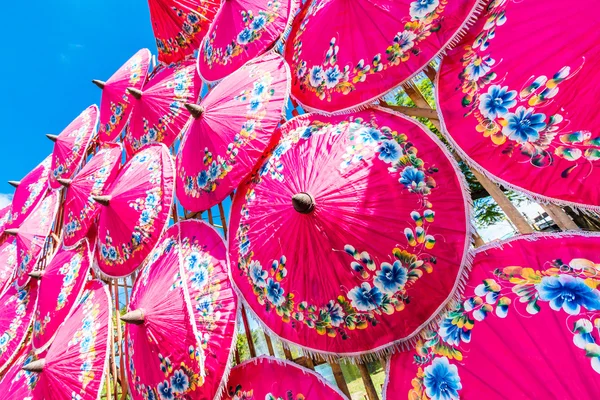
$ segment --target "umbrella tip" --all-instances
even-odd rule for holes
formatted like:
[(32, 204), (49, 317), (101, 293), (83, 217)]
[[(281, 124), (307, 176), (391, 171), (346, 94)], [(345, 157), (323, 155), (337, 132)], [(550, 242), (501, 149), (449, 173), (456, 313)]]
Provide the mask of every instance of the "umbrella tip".
[(28, 274), (31, 278), (36, 279), (38, 280), (42, 278), (43, 274), (43, 271), (41, 271), (37, 270), (39, 271), (33, 271)]
[(143, 94), (143, 93), (141, 90), (131, 87), (126, 88), (127, 92), (137, 99), (140, 100)]
[(16, 181), (10, 180), (7, 182), (12, 186), (16, 188), (19, 186), (21, 182), (20, 181)]
[(109, 206), (109, 205), (111, 198), (110, 196), (92, 196), (92, 199), (96, 202), (104, 206)]
[(46, 359), (42, 358), (41, 359), (31, 362), (23, 366), (22, 369), (26, 371), (38, 373), (42, 372), (45, 365), (45, 360)]
[(187, 103), (184, 104), (185, 107), (195, 119), (197, 119), (202, 116), (204, 112), (204, 108), (201, 106), (197, 104)]
[(46, 137), (52, 141), (55, 142), (57, 141), (58, 137), (57, 135), (49, 134), (47, 134)]
[(65, 187), (69, 187), (72, 181), (72, 179), (59, 178), (55, 179), (63, 186)]
[(304, 192), (296, 193), (292, 198), (292, 205), (296, 211), (302, 214), (307, 214), (311, 213), (314, 209), (314, 205), (315, 205), (313, 197), (309, 194)]
[(92, 83), (96, 85), (98, 88), (103, 89), (105, 86), (106, 82), (99, 80), (94, 79), (93, 81), (92, 79)]
[(18, 233), (18, 228), (9, 228), (4, 230), (4, 233), (11, 235), (17, 235)]
[(119, 318), (124, 322), (132, 324), (139, 325), (143, 324), (144, 320), (144, 316), (142, 310), (137, 309), (139, 310), (133, 310), (128, 312)]

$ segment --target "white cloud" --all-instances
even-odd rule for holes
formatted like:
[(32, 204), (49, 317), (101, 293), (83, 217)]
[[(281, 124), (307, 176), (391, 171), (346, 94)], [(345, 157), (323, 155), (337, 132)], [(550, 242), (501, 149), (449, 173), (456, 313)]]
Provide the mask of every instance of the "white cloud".
[(12, 194), (0, 193), (0, 208), (3, 208), (8, 205), (12, 202), (13, 195)]

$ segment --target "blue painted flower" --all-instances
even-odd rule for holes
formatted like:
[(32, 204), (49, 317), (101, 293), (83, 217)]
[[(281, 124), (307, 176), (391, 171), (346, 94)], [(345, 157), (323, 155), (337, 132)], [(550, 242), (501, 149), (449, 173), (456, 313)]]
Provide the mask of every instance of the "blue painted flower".
[(173, 392), (178, 393), (184, 393), (189, 387), (189, 379), (187, 375), (180, 369), (173, 373), (173, 375), (170, 380), (172, 388), (173, 388)]
[(266, 294), (269, 301), (277, 306), (281, 306), (285, 301), (284, 294), (284, 289), (280, 286), (279, 282), (277, 282), (270, 277), (267, 282), (266, 289)]
[(208, 170), (208, 176), (210, 180), (216, 180), (218, 177), (220, 173), (220, 169), (221, 171), (219, 164), (215, 161), (213, 161), (210, 166)]
[(210, 296), (205, 296), (199, 301), (198, 302), (196, 306), (196, 310), (198, 314), (204, 317), (206, 317), (213, 314), (213, 304), (210, 298)]
[(462, 342), (469, 343), (471, 339), (471, 330), (467, 330), (460, 327), (452, 323), (453, 319), (449, 317), (444, 319), (440, 325), (439, 334), (442, 339), (447, 343), (454, 346), (458, 346)]
[(252, 38), (252, 30), (248, 28), (245, 28), (239, 33), (237, 37), (237, 41), (240, 45), (244, 45), (250, 42)]
[(348, 298), (351, 298), (351, 303), (353, 307), (360, 311), (370, 311), (376, 309), (380, 305), (383, 298), (383, 295), (377, 287), (372, 287), (368, 282), (363, 282), (361, 285), (354, 288), (348, 293)]
[(462, 386), (456, 365), (451, 365), (447, 357), (436, 357), (431, 364), (424, 369), (424, 375), (423, 382), (427, 396), (432, 400), (452, 400), (459, 399), (458, 391), (462, 389)]
[(68, 272), (64, 277), (63, 281), (64, 285), (69, 285), (73, 282), (74, 278), (74, 274), (72, 272)]
[(410, 188), (415, 188), (424, 182), (425, 174), (421, 171), (412, 166), (408, 166), (404, 168), (401, 174), (401, 178), (399, 180), (405, 187)]
[(261, 96), (264, 92), (266, 88), (266, 87), (265, 83), (261, 81), (256, 81), (253, 86), (253, 90), (252, 95), (255, 96)]
[(194, 24), (198, 23), (199, 21), (199, 17), (194, 13), (190, 12), (187, 16), (189, 23)]
[(198, 268), (194, 273), (190, 279), (192, 286), (198, 290), (201, 290), (207, 282), (208, 274), (208, 272), (206, 268)]
[(505, 117), (507, 123), (501, 132), (510, 139), (522, 143), (536, 141), (539, 137), (539, 132), (545, 128), (545, 114), (541, 113), (534, 113), (535, 109), (531, 108), (526, 109), (526, 108), (520, 105), (515, 112), (506, 114)]
[(149, 192), (147, 195), (146, 200), (146, 205), (153, 207), (158, 204), (158, 196), (156, 196), (153, 192)]
[(516, 90), (508, 91), (508, 86), (501, 87), (498, 85), (493, 85), (489, 88), (488, 92), (481, 95), (479, 101), (479, 110), (483, 116), (490, 119), (494, 119), (507, 113), (509, 108), (513, 107), (517, 103), (515, 99), (517, 95)]
[(318, 66), (314, 66), (310, 69), (309, 76), (309, 82), (311, 86), (316, 87), (320, 86), (323, 82), (324, 80), (324, 76), (322, 67)]
[(490, 71), (495, 62), (496, 61), (489, 56), (478, 57), (471, 60), (471, 62), (465, 67), (464, 74), (465, 78), (470, 81), (474, 82), (478, 81)]
[(273, 151), (273, 155), (275, 158), (279, 158), (286, 152), (291, 148), (291, 142), (289, 141), (282, 141), (277, 146)]
[(173, 390), (169, 385), (169, 381), (165, 381), (163, 382), (158, 384), (157, 388), (158, 390), (159, 395), (162, 400), (172, 400), (174, 399)]
[(261, 287), (266, 287), (266, 280), (268, 275), (267, 271), (263, 270), (261, 264), (256, 261), (252, 261), (249, 267), (249, 271), (250, 277), (254, 285)]
[(379, 154), (379, 159), (387, 163), (393, 163), (399, 160), (402, 153), (402, 150), (400, 146), (396, 141), (392, 140), (386, 140), (381, 141), (381, 144), (377, 150)]
[(384, 262), (381, 264), (381, 268), (378, 272), (374, 280), (374, 284), (381, 292), (392, 295), (397, 292), (400, 288), (406, 284), (408, 272), (406, 268), (402, 266), (401, 262), (398, 260), (391, 264)]
[(252, 97), (249, 102), (247, 107), (250, 112), (252, 113), (256, 113), (260, 108), (262, 103), (260, 97)]
[(196, 179), (198, 187), (201, 188), (205, 187), (208, 181), (208, 175), (206, 171), (204, 170), (198, 174), (198, 175)]
[(326, 87), (330, 89), (334, 88), (339, 82), (342, 77), (342, 73), (339, 69), (338, 65), (328, 68), (324, 73), (324, 79)]
[(260, 15), (256, 16), (250, 25), (250, 27), (254, 30), (259, 30), (263, 28), (266, 24), (267, 21), (264, 15)]
[(537, 284), (536, 288), (539, 294), (541, 300), (548, 301), (551, 308), (556, 311), (562, 309), (569, 314), (576, 315), (580, 313), (582, 307), (590, 311), (600, 310), (600, 291), (593, 289), (587, 285), (583, 279), (566, 275), (543, 277), (541, 283)]
[(415, 39), (417, 39), (417, 35), (412, 31), (402, 31), (395, 36), (394, 40), (399, 46), (402, 51), (405, 52), (409, 50), (414, 47), (415, 43)]
[(329, 316), (332, 326), (337, 327), (344, 321), (345, 314), (340, 304), (339, 304), (332, 300), (330, 300), (326, 306), (325, 311)]
[(416, 0), (411, 3), (409, 12), (411, 17), (416, 19), (420, 19), (425, 17), (429, 14), (433, 12), (439, 5), (439, 0)]
[(356, 134), (358, 142), (367, 145), (376, 146), (379, 141), (381, 136), (380, 131), (374, 128), (370, 127), (361, 127)]

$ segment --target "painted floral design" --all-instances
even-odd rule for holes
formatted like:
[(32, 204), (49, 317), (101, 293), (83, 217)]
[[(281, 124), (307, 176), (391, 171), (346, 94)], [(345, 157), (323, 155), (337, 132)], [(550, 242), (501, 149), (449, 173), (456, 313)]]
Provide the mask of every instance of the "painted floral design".
[[(253, 390), (244, 390), (243, 385), (239, 384), (235, 388), (231, 387), (228, 391), (228, 395), (231, 400), (255, 400)], [(279, 396), (272, 393), (271, 392), (266, 394), (264, 400), (304, 400), (307, 398), (301, 393), (294, 394), (292, 390), (288, 390), (283, 396)]]
[(576, 166), (600, 160), (600, 136), (592, 138), (592, 133), (586, 130), (569, 130), (569, 120), (558, 113), (547, 115), (544, 107), (560, 95), (560, 84), (576, 75), (583, 66), (585, 61), (578, 65), (568, 65), (561, 68), (550, 77), (543, 75), (532, 77), (519, 88), (512, 88), (498, 84), (506, 78), (499, 77), (494, 69), (499, 63), (490, 55), (490, 48), (499, 28), (506, 23), (507, 17), (506, 8), (509, 3), (504, 1), (493, 1), (488, 8), (486, 17), (487, 21), (482, 30), (473, 41), (464, 47), (463, 61), (463, 70), (460, 76), (462, 82), (461, 89), (464, 95), (462, 103), (467, 115), (473, 115), (477, 121), (477, 131), (490, 138), (493, 144), (502, 148), (502, 154), (510, 157), (517, 151), (528, 158), (533, 166), (543, 168), (553, 165), (557, 157), (574, 163), (560, 174), (565, 179)]
[(59, 140), (68, 140), (69, 146), (65, 150), (69, 152), (65, 157), (53, 157), (52, 168), (51, 173), (54, 179), (61, 178), (64, 174), (68, 177), (72, 176), (74, 164), (81, 160), (87, 150), (87, 145), (90, 138), (95, 127), (96, 120), (90, 117), (97, 114), (97, 110), (94, 106), (87, 109), (74, 121), (79, 127), (66, 132), (62, 132), (59, 137)]
[(17, 339), (17, 334), (25, 321), (29, 308), (29, 304), (31, 300), (31, 294), (28, 285), (25, 288), (19, 289), (2, 304), (0, 305), (4, 308), (15, 309), (15, 315), (6, 331), (0, 333), (0, 356), (3, 356), (9, 349), (15, 339)]
[[(560, 259), (550, 261), (550, 267), (544, 270), (537, 270), (530, 267), (512, 266), (494, 270), (494, 278), (485, 279), (475, 287), (473, 296), (465, 298), (446, 314), (437, 331), (427, 331), (418, 342), (414, 359), (419, 368), (416, 376), (412, 381), (412, 386), (409, 395), (422, 400), (432, 399), (457, 399), (461, 386), (456, 364), (451, 364), (450, 360), (462, 361), (469, 354), (463, 353), (462, 344), (471, 342), (472, 331), (477, 324), (489, 317), (506, 318), (511, 304), (525, 304), (524, 313), (533, 317), (541, 311), (540, 302), (547, 303), (549, 309), (565, 318), (566, 326), (570, 326), (574, 345), (583, 350), (590, 361), (591, 367), (600, 375), (600, 318), (596, 315), (600, 308), (600, 279), (598, 275), (600, 271), (600, 265), (588, 259), (573, 259), (567, 263)], [(446, 382), (442, 390), (441, 382)], [(569, 318), (577, 315), (576, 319)]]
[(294, 78), (301, 91), (313, 93), (321, 100), (331, 101), (332, 93), (339, 93), (346, 95), (355, 90), (357, 85), (368, 81), (369, 76), (397, 66), (406, 61), (414, 54), (420, 53), (419, 44), (438, 29), (448, 0), (416, 0), (411, 3), (409, 9), (410, 19), (395, 36), (391, 38), (387, 48), (374, 54), (370, 61), (362, 59), (355, 65), (339, 65), (337, 57), (339, 47), (349, 43), (339, 43), (336, 37), (331, 38), (330, 45), (321, 64), (311, 65), (301, 59), (303, 46), (310, 46), (310, 43), (303, 43), (303, 37), (308, 23), (323, 7), (327, 2), (313, 2), (293, 41), (293, 51), (292, 58), (294, 69)]
[[(14, 384), (24, 379), (25, 379), (27, 385), (28, 391), (33, 391), (35, 388), (40, 377), (38, 373), (26, 371), (22, 369), (19, 369), (10, 383)], [(30, 353), (22, 356), (15, 362), (21, 365), (25, 365), (37, 360), (38, 358), (32, 350)]]
[(232, 62), (234, 58), (245, 52), (250, 44), (260, 39), (265, 30), (278, 18), (281, 11), (281, 0), (269, 0), (266, 4), (266, 8), (255, 13), (251, 10), (245, 10), (241, 11), (242, 22), (244, 23), (244, 27), (230, 43), (224, 48), (214, 46), (217, 34), (218, 26), (213, 27), (212, 34), (204, 40), (203, 47), (203, 60), (211, 69), (220, 65), (226, 65)]
[(251, 66), (248, 71), (248, 78), (255, 80), (252, 89), (248, 89), (236, 96), (235, 100), (246, 103), (246, 120), (240, 128), (240, 132), (235, 137), (233, 142), (228, 144), (225, 157), (219, 155), (215, 158), (209, 149), (205, 148), (202, 152), (204, 169), (193, 176), (180, 165), (179, 176), (183, 180), (185, 193), (194, 198), (198, 198), (205, 192), (209, 193), (216, 190), (219, 180), (223, 179), (235, 166), (238, 153), (256, 138), (256, 131), (261, 129), (261, 122), (266, 116), (265, 107), (275, 93), (275, 89), (272, 88), (273, 78), (270, 72), (262, 70), (257, 66)]
[(34, 335), (38, 336), (44, 334), (46, 329), (47, 324), (50, 322), (51, 318), (49, 312), (45, 315), (43, 319), (42, 319), (38, 309), (36, 309), (35, 314), (33, 328)]
[[(405, 290), (412, 285), (425, 273), (432, 272), (436, 260), (427, 251), (435, 246), (435, 237), (426, 233), (428, 228), (435, 221), (433, 206), (427, 199), (436, 186), (433, 176), (438, 170), (432, 166), (425, 166), (425, 162), (417, 156), (417, 150), (406, 135), (361, 119), (355, 119), (334, 125), (317, 122), (297, 128), (284, 136), (269, 158), (259, 170), (246, 194), (246, 202), (241, 210), (242, 220), (236, 235), (239, 252), (238, 268), (248, 279), (259, 302), (268, 311), (274, 311), (286, 322), (299, 322), (323, 335), (347, 337), (348, 330), (363, 329), (377, 324), (382, 315), (401, 312), (410, 300)], [(360, 283), (325, 304), (315, 305), (296, 298), (293, 293), (287, 293), (282, 285), (288, 276), (286, 255), (272, 261), (270, 267), (263, 267), (259, 261), (253, 259), (252, 245), (247, 234), (248, 227), (243, 222), (249, 215), (248, 209), (253, 205), (255, 187), (264, 179), (284, 180), (283, 167), (279, 160), (297, 141), (307, 140), (315, 134), (349, 135), (350, 143), (339, 167), (342, 171), (366, 158), (374, 157), (389, 165), (388, 172), (398, 179), (398, 184), (410, 195), (418, 196), (422, 201), (423, 209), (413, 211), (410, 216), (413, 224), (404, 228), (407, 245), (391, 249), (393, 262), (377, 263), (367, 251), (362, 251), (349, 244), (344, 247), (350, 269)]]
[(59, 273), (63, 275), (63, 279), (60, 293), (59, 293), (57, 301), (57, 311), (63, 308), (66, 304), (68, 298), (71, 293), (74, 286), (75, 286), (76, 280), (79, 275), (80, 270), (85, 256), (81, 253), (77, 253), (71, 258), (70, 262), (66, 263), (59, 269)]
[[(13, 208), (10, 218), (10, 222), (13, 223), (29, 213), (33, 206), (35, 206), (41, 197), (43, 191), (47, 190), (47, 180), (52, 158), (49, 155), (32, 173), (39, 173), (39, 176), (37, 180), (27, 185), (26, 190), (28, 194), (20, 210), (14, 210)], [(37, 172), (38, 168), (43, 169), (39, 172)]]

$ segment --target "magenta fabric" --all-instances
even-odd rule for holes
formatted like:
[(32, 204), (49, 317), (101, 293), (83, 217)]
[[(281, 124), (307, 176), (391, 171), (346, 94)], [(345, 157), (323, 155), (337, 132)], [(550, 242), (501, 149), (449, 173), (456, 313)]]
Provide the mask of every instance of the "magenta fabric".
[(273, 143), (273, 133), (281, 120), (284, 108), (287, 103), (290, 77), (288, 68), (283, 58), (272, 52), (252, 61), (220, 83), (199, 104), (204, 110), (200, 118), (194, 119), (187, 125), (177, 158), (177, 196), (184, 208), (193, 211), (205, 210), (225, 199), (252, 170), (269, 145)]
[(581, 235), (553, 234), (521, 237), (500, 243), (495, 247), (481, 249), (478, 253), (461, 301), (443, 317), (439, 330), (426, 332), (419, 341), (415, 351), (396, 354), (391, 360), (386, 391), (388, 400), (409, 398), (422, 400), (479, 399), (596, 399), (600, 390), (600, 337), (598, 315), (600, 308), (599, 273), (600, 269), (600, 235)]
[(50, 155), (45, 159), (35, 168), (31, 171), (21, 180), (19, 185), (15, 190), (11, 207), (11, 220), (5, 228), (18, 228), (39, 202), (44, 196), (48, 189), (48, 176), (51, 164), (52, 156)]
[(150, 16), (158, 50), (158, 60), (166, 64), (176, 62), (192, 56), (199, 47), (202, 40), (219, 7), (221, 0), (148, 0), (150, 11)]
[(123, 168), (109, 189), (102, 193), (111, 198), (108, 206), (100, 205), (100, 212), (98, 226), (97, 255), (98, 266), (102, 273), (111, 277), (124, 277), (135, 271), (152, 250), (169, 219), (173, 202), (174, 182), (174, 164), (168, 149), (164, 144), (152, 144), (146, 146), (132, 157)]
[(69, 185), (64, 203), (63, 238), (64, 246), (70, 247), (74, 246), (85, 237), (99, 212), (101, 206), (92, 200), (91, 196), (101, 195), (105, 188), (109, 187), (115, 179), (120, 170), (122, 155), (122, 145), (113, 143), (106, 143), (100, 149), (72, 180)]
[(141, 325), (127, 324), (125, 334), (128, 379), (131, 395), (134, 400), (138, 399), (183, 398), (192, 398), (193, 392), (203, 384), (204, 368), (204, 356), (187, 288), (182, 281), (183, 275), (180, 250), (175, 237), (166, 233), (153, 251), (137, 278), (132, 290), (128, 311), (139, 310), (143, 313), (144, 321)]
[(198, 71), (203, 80), (210, 82), (219, 81), (237, 70), (248, 61), (263, 53), (282, 37), (298, 6), (296, 0), (277, 0), (271, 1), (249, 0), (228, 0), (223, 2), (200, 47), (198, 58)]
[(15, 282), (19, 287), (23, 287), (30, 280), (29, 273), (33, 271), (43, 253), (44, 246), (53, 226), (59, 205), (60, 197), (60, 191), (51, 191), (42, 202), (41, 201), (18, 229), (16, 234), (17, 252), (17, 267), (15, 271)]
[(92, 140), (96, 136), (98, 121), (98, 107), (94, 104), (86, 109), (75, 119), (59, 134), (54, 146), (52, 158), (51, 170), (49, 176), (49, 183), (51, 188), (56, 189), (60, 188), (61, 184), (57, 180), (57, 178), (70, 179), (80, 166), (86, 155), (89, 146)]
[(66, 249), (58, 250), (44, 270), (39, 286), (39, 297), (44, 300), (38, 303), (34, 317), (32, 342), (37, 354), (46, 349), (51, 343), (56, 333), (76, 304), (83, 290), (91, 263), (91, 257), (88, 243), (84, 240), (76, 247), (70, 250)]
[(5, 238), (0, 246), (0, 294), (2, 294), (12, 281), (17, 265), (17, 238), (10, 236), (5, 236)]
[[(268, 329), (283, 339), (313, 351), (337, 355), (358, 356), (371, 351), (403, 348), (410, 344), (411, 338), (436, 318), (437, 314), (453, 296), (468, 259), (470, 221), (465, 190), (457, 167), (435, 135), (408, 118), (375, 109), (348, 115), (329, 117), (308, 114), (294, 119), (282, 126), (282, 139), (254, 176), (239, 187), (231, 209), (231, 236), (229, 247), (233, 281), (250, 308)], [(306, 193), (314, 199), (314, 210), (305, 214), (296, 211), (292, 204), (292, 195)]]
[(249, 360), (233, 368), (227, 384), (227, 391), (223, 400), (249, 400), (253, 399), (278, 400), (347, 400), (346, 396), (332, 386), (321, 376), (315, 372), (288, 361), (264, 356)]
[(330, 112), (354, 108), (374, 101), (418, 72), (450, 45), (454, 43), (462, 30), (466, 29), (466, 21), (473, 17), (477, 8), (481, 8), (483, 2), (478, 0), (315, 0), (304, 15), (296, 19), (286, 47), (286, 59), (290, 65), (293, 77), (292, 96), (306, 108)]
[[(595, 171), (600, 165), (600, 117), (593, 108), (581, 105), (594, 103), (598, 98), (597, 84), (600, 80), (596, 66), (600, 60), (600, 33), (595, 27), (596, 20), (590, 12), (598, 4), (592, 0), (585, 0), (573, 4), (555, 0), (545, 2), (542, 15), (537, 2), (527, 0), (515, 2), (493, 2), (470, 32), (444, 60), (439, 77), (437, 99), (446, 131), (471, 164), (487, 172), (499, 183), (525, 192), (531, 196), (600, 210), (600, 175)], [(555, 31), (560, 26), (560, 35)]]
[(133, 98), (133, 109), (127, 129), (125, 144), (128, 154), (133, 154), (145, 144), (155, 142), (161, 142), (170, 147), (180, 134), (190, 114), (184, 106), (185, 103), (194, 103), (198, 97), (201, 85), (201, 81), (197, 74), (193, 61), (170, 65), (166, 67), (162, 66), (154, 72), (142, 89), (143, 93), (140, 100)]
[(38, 286), (36, 281), (33, 281), (21, 289), (13, 283), (0, 297), (0, 306), (3, 310), (0, 314), (0, 373), (2, 373), (10, 366), (13, 359), (17, 356), (20, 349), (28, 334), (29, 328), (31, 324), (37, 299)]
[(34, 361), (38, 359), (31, 347), (31, 343), (26, 343), (21, 352), (0, 380), (0, 391), (3, 395), (3, 400), (22, 400), (26, 399), (33, 400), (37, 399), (33, 397), (33, 393), (39, 379), (39, 375), (35, 373), (22, 370), (22, 366)]
[(104, 371), (108, 364), (108, 351), (111, 340), (109, 332), (113, 329), (111, 319), (111, 303), (108, 289), (99, 280), (93, 280), (86, 284), (85, 291), (74, 311), (57, 333), (45, 356), (45, 366), (39, 377), (34, 393), (33, 399), (72, 400), (98, 400), (102, 389)]
[(218, 399), (226, 384), (224, 380), (230, 367), (231, 361), (231, 355), (235, 348), (234, 338), (236, 334), (236, 324), (238, 300), (228, 276), (228, 266), (226, 246), (222, 238), (213, 227), (201, 221), (189, 220), (183, 221), (169, 229), (166, 234), (172, 237), (179, 232), (179, 245), (181, 253), (182, 265), (185, 275), (193, 311), (205, 356), (205, 373), (204, 384), (196, 390), (200, 399)]
[(0, 235), (2, 235), (10, 223), (12, 216), (12, 204), (9, 204), (0, 210)]
[(129, 87), (141, 90), (147, 76), (150, 63), (151, 55), (149, 49), (141, 49), (134, 55), (107, 80), (102, 91), (102, 99), (100, 107), (100, 125), (98, 137), (100, 142), (110, 142), (118, 139), (120, 134), (128, 121), (135, 99), (125, 90)]

